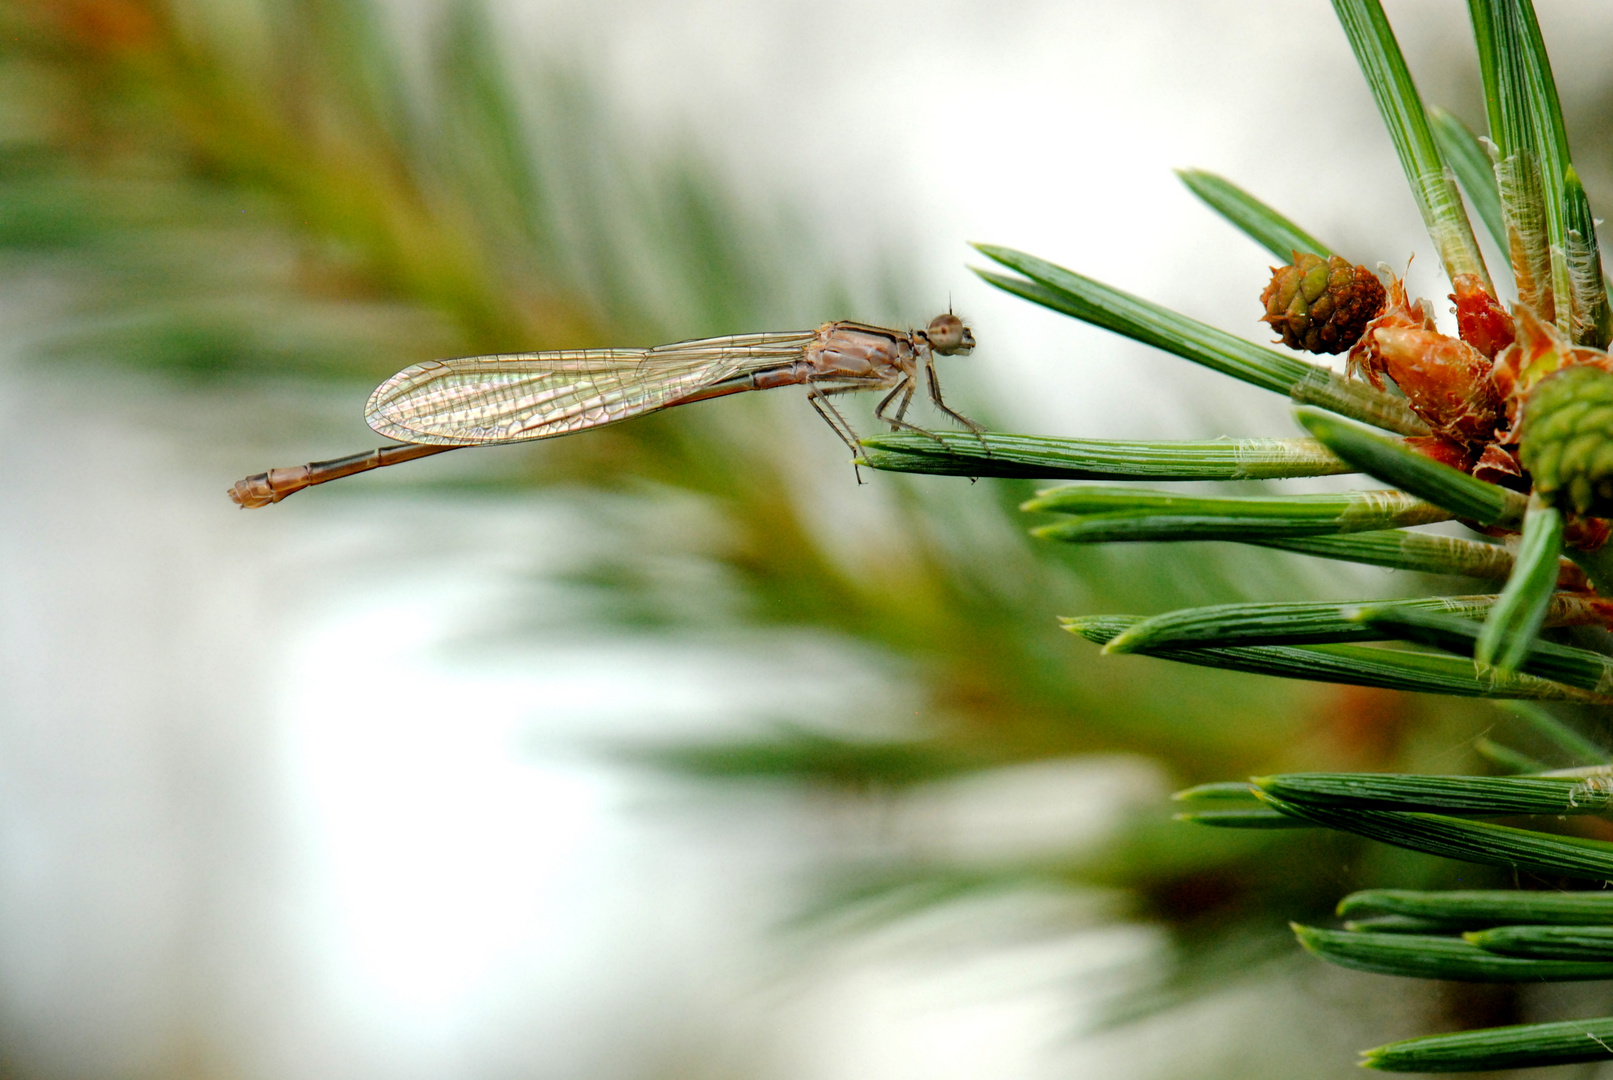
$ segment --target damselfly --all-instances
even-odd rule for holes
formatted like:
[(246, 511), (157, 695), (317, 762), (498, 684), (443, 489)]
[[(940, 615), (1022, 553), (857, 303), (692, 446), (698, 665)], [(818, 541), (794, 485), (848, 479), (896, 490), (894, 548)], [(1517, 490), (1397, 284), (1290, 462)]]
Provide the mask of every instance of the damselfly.
[(967, 355), (975, 346), (973, 334), (951, 313), (935, 317), (926, 329), (904, 332), (846, 321), (826, 323), (814, 331), (765, 333), (703, 339), (638, 350), (583, 350), (487, 355), (426, 362), (406, 368), (375, 389), (365, 414), (373, 430), (404, 443), (345, 458), (274, 470), (239, 480), (228, 493), (241, 507), (263, 507), (311, 485), (457, 448), (541, 439), (587, 430), (674, 406), (745, 391), (804, 384), (810, 403), (854, 453), (858, 436), (830, 399), (854, 391), (886, 390), (873, 415), (896, 429), (922, 430), (904, 419), (920, 382), (937, 409), (974, 432), (981, 427), (945, 405), (933, 367), (933, 355)]

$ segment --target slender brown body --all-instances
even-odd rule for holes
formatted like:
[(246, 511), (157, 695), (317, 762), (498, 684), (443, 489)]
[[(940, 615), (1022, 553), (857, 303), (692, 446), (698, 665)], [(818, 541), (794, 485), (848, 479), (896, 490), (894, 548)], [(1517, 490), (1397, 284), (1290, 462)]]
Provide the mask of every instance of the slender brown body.
[(874, 415), (895, 428), (916, 428), (904, 416), (920, 381), (937, 409), (975, 431), (979, 426), (944, 405), (931, 363), (933, 355), (967, 354), (975, 346), (971, 332), (950, 313), (933, 319), (927, 329), (904, 332), (852, 322), (825, 323), (815, 331), (745, 335), (683, 342), (648, 350), (595, 350), (479, 356), (427, 362), (406, 369), (379, 386), (365, 411), (372, 428), (405, 444), (351, 457), (267, 472), (239, 481), (229, 494), (243, 508), (267, 505), (313, 484), (459, 447), (542, 439), (601, 426), (669, 407), (745, 391), (804, 384), (811, 404), (855, 453), (857, 436), (829, 399), (852, 391), (887, 390)]
[(457, 448), (450, 446), (404, 444), (384, 447), (343, 458), (291, 467), (278, 468), (237, 481), (228, 493), (232, 501), (243, 508), (257, 508), (277, 502), (306, 487), (377, 468), (400, 463)]

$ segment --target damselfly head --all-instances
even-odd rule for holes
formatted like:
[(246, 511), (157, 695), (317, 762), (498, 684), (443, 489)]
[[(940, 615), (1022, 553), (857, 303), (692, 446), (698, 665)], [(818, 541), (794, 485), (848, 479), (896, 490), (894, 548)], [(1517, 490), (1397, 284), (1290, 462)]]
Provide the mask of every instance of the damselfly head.
[(930, 323), (924, 335), (933, 352), (944, 355), (967, 355), (975, 346), (975, 341), (971, 332), (959, 318), (949, 312), (935, 317)]

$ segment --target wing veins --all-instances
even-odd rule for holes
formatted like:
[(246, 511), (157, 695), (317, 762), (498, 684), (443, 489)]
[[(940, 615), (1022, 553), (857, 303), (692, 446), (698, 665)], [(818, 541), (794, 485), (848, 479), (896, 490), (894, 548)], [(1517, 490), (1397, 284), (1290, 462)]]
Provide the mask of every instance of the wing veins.
[(713, 383), (798, 360), (814, 333), (757, 334), (677, 343), (648, 350), (595, 350), (502, 354), (431, 361), (407, 368), (382, 384), (372, 396), (365, 415), (376, 432), (408, 442), (465, 445), (536, 439), (582, 430), (654, 411)]

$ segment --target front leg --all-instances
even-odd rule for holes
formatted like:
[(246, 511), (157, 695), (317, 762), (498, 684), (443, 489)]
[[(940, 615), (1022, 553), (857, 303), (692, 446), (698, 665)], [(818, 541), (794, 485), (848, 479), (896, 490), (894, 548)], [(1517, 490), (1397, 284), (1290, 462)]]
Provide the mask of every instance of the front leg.
[(939, 383), (932, 366), (927, 365), (924, 370), (929, 396), (932, 402), (938, 410), (950, 417), (977, 435), (981, 435), (986, 431), (985, 427), (955, 411), (946, 405), (942, 397)]

